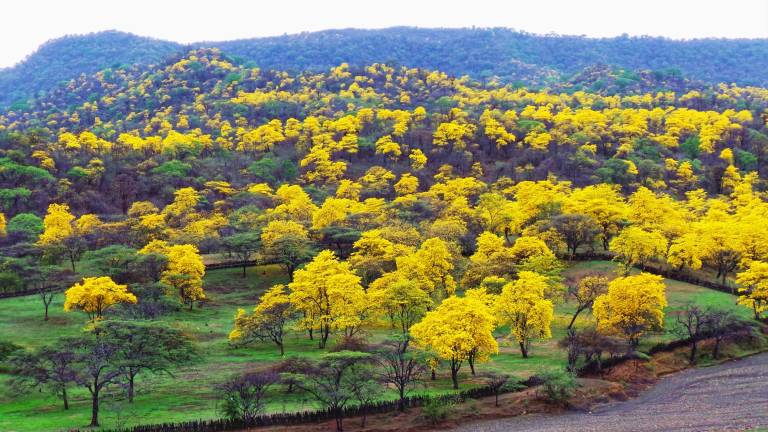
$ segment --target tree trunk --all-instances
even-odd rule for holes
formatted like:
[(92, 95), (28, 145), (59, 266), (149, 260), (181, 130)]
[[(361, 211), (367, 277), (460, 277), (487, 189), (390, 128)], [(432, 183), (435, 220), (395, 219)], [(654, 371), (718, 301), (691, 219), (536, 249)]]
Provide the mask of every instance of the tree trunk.
[(326, 347), (327, 339), (328, 341), (330, 331), (330, 327), (326, 325), (322, 325), (321, 328), (321, 335), (319, 343), (319, 348), (322, 348), (321, 349)]
[(469, 356), (468, 361), (470, 367), (471, 373), (474, 377), (476, 375), (475, 371), (474, 362), (474, 356)]
[(129, 373), (128, 382), (128, 401), (129, 403), (133, 403), (134, 399), (134, 388), (135, 376), (133, 373)]
[(91, 420), (90, 427), (98, 427), (99, 425), (98, 417), (99, 413), (99, 391), (97, 387), (92, 393), (92, 416)]
[(692, 343), (689, 361), (692, 365), (696, 363), (697, 345), (696, 341), (693, 341)]
[(341, 412), (341, 410), (337, 409), (336, 412), (336, 428), (337, 432), (342, 432), (343, 430), (343, 420)]
[(721, 342), (720, 338), (715, 338), (715, 344), (713, 348), (713, 358), (716, 359), (719, 357), (719, 353), (720, 345)]
[(246, 278), (247, 277), (246, 272), (246, 268), (248, 267), (244, 264), (242, 268), (242, 278)]
[(572, 328), (578, 316), (584, 309), (578, 307), (572, 318), (568, 326), (567, 325), (567, 330), (573, 329)]
[(68, 397), (66, 387), (65, 385), (62, 389), (62, 397), (65, 411), (69, 409)]
[(72, 272), (74, 273), (76, 272), (75, 265), (75, 261), (74, 256), (70, 255), (70, 260)]
[(431, 372), (431, 380), (434, 381), (436, 380), (436, 373), (435, 369), (432, 369)]
[(458, 380), (458, 369), (459, 369), (455, 361), (451, 361), (451, 376), (453, 385), (453, 389), (457, 390), (459, 389)]
[(49, 319), (49, 303), (45, 302), (44, 301), (45, 311), (44, 321), (48, 321)]
[(520, 342), (519, 344), (521, 351), (522, 357), (527, 359), (528, 357), (528, 350), (526, 345), (524, 342)]
[(280, 351), (280, 356), (283, 357), (284, 357), (284, 347), (283, 343), (278, 343), (278, 344)]

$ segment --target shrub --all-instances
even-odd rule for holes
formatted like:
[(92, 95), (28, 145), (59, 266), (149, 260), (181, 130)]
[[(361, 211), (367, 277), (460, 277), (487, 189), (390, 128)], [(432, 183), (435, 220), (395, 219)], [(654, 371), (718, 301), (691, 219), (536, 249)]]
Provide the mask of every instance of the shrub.
[(22, 347), (14, 343), (7, 341), (0, 341), (0, 362), (4, 361), (12, 355), (15, 352), (23, 348)]
[(572, 396), (575, 390), (578, 386), (575, 376), (571, 373), (559, 369), (538, 374), (542, 381), (539, 395), (549, 403), (561, 405), (566, 405), (569, 397)]
[(435, 425), (446, 419), (453, 405), (453, 403), (436, 398), (433, 398), (426, 401), (422, 407), (422, 417), (431, 425)]

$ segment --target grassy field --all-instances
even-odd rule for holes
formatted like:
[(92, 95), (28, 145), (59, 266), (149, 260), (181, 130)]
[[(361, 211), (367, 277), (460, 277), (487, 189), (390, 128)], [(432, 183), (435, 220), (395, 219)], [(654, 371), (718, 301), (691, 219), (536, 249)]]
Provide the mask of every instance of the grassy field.
[[(274, 283), (284, 283), (288, 280), (276, 266), (248, 268), (247, 278), (241, 278), (239, 269), (213, 271), (206, 275), (205, 285), (210, 301), (204, 308), (191, 311), (183, 310), (164, 317), (157, 322), (184, 330), (195, 338), (202, 354), (199, 362), (193, 366), (174, 372), (174, 377), (144, 375), (139, 378), (137, 399), (129, 406), (118, 395), (105, 399), (101, 416), (104, 427), (219, 417), (213, 386), (236, 373), (262, 367), (280, 359), (275, 345), (265, 343), (237, 349), (228, 346), (227, 339), (237, 307), (251, 308), (263, 291)], [(70, 411), (64, 411), (59, 400), (44, 393), (17, 395), (6, 390), (8, 376), (0, 374), (0, 431), (58, 431), (85, 426), (90, 418), (90, 402), (84, 390), (73, 391)], [(42, 304), (36, 296), (0, 300), (0, 340), (9, 340), (28, 348), (33, 348), (53, 342), (59, 337), (78, 334), (86, 324), (85, 314), (62, 312), (63, 295), (58, 295), (51, 307), (51, 321), (44, 322)], [(562, 367), (565, 363), (565, 353), (557, 347), (557, 341), (563, 337), (574, 307), (571, 303), (557, 304), (552, 340), (534, 342), (528, 360), (521, 357), (516, 343), (506, 338), (505, 329), (499, 329), (500, 353), (487, 363), (479, 365), (478, 371), (502, 371), (522, 378), (548, 367)], [(741, 316), (749, 319), (750, 311), (735, 304), (735, 296), (680, 282), (667, 280), (668, 316), (688, 302), (732, 309)], [(323, 353), (302, 333), (290, 333), (286, 343), (286, 354), (311, 358)], [(312, 407), (311, 402), (279, 390), (274, 393), (269, 411), (293, 411)], [(616, 263), (601, 261), (575, 263), (566, 271), (571, 277), (593, 271), (612, 272)], [(450, 379), (444, 370), (423, 392), (450, 392)], [(643, 346), (674, 338), (669, 332), (646, 336)], [(370, 331), (369, 339), (376, 341), (386, 338), (390, 330), (383, 328)], [(473, 383), (468, 366), (462, 370), (461, 383), (465, 388)], [(593, 317), (584, 312), (577, 322), (577, 326), (589, 325)]]

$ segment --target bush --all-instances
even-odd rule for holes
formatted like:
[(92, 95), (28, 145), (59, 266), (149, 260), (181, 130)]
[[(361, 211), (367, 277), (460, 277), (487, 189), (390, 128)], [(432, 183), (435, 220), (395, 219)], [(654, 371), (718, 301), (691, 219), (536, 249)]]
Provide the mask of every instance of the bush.
[(22, 347), (14, 343), (7, 341), (0, 341), (0, 362), (4, 361), (8, 358), (15, 352), (22, 349)]
[(549, 371), (539, 374), (542, 381), (539, 394), (549, 403), (561, 405), (566, 405), (568, 398), (572, 396), (575, 390), (578, 386), (575, 376), (571, 373), (559, 369), (557, 370)]
[(267, 401), (266, 395), (270, 388), (278, 383), (280, 378), (277, 373), (270, 371), (248, 373), (241, 376), (234, 377), (225, 383), (217, 387), (222, 400), (221, 411), (227, 418), (234, 419), (240, 419), (247, 422), (253, 422), (263, 411)]
[(422, 407), (422, 417), (431, 425), (435, 425), (446, 419), (453, 405), (452, 403), (437, 398), (433, 398), (426, 401)]

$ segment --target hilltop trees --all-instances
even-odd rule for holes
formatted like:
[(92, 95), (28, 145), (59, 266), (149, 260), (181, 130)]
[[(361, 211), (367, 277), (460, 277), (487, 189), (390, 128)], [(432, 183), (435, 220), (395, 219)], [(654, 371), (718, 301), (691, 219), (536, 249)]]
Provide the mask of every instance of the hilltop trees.
[[(529, 358), (533, 344), (566, 329), (569, 368), (637, 346), (642, 336), (663, 328), (666, 298), (663, 280), (634, 268), (685, 277), (716, 275), (724, 285), (735, 272), (740, 301), (760, 317), (768, 307), (765, 285), (768, 253), (767, 203), (762, 162), (768, 140), (765, 122), (768, 91), (725, 85), (689, 93), (658, 92), (653, 80), (608, 94), (619, 72), (600, 68), (584, 91), (579, 76), (562, 91), (524, 89), (491, 79), (478, 82), (434, 71), (378, 64), (363, 68), (344, 64), (325, 73), (291, 73), (253, 68), (216, 51), (200, 49), (149, 70), (126, 67), (75, 80), (53, 97), (41, 96), (33, 113), (22, 108), (0, 113), (0, 210), (9, 218), (0, 265), (3, 291), (69, 285), (64, 308), (86, 312), (99, 330), (68, 346), (76, 377), (36, 375), (31, 380), (63, 397), (68, 385), (90, 383), (95, 405), (105, 385), (121, 384), (133, 399), (133, 380), (178, 366), (173, 360), (187, 358), (185, 336), (173, 330), (178, 319), (199, 318), (187, 331), (218, 335), (207, 318), (221, 311), (235, 318), (228, 338), (234, 347), (257, 340), (276, 345), (274, 357), (291, 351), (294, 331), (333, 353), (314, 363), (302, 358), (286, 361), (280, 369), (291, 392), (297, 383), (337, 415), (347, 406), (377, 399), (381, 380), (397, 390), (401, 407), (425, 368), (450, 370), (452, 385), (458, 388), (464, 364), (474, 376), (477, 366), (499, 352), (499, 337)], [(228, 415), (251, 419), (261, 411), (276, 379), (272, 373), (241, 375), (222, 386)], [(602, 247), (600, 254), (620, 262), (619, 278), (587, 273), (563, 292), (564, 259), (581, 259)], [(145, 329), (147, 323), (103, 321), (109, 312), (127, 319), (152, 318), (171, 309), (178, 315), (163, 321), (167, 331)], [(252, 281), (226, 271), (232, 262), (259, 266)], [(681, 324), (691, 334), (704, 334), (692, 309)], [(727, 316), (707, 330), (717, 339), (732, 329)], [(74, 271), (31, 274), (32, 267), (59, 268), (62, 257)], [(209, 312), (197, 314), (177, 310), (204, 304), (212, 305)], [(52, 370), (53, 359), (46, 357), (31, 367)], [(221, 269), (219, 275), (206, 275), (206, 261)], [(45, 305), (52, 301), (50, 288), (39, 288)], [(108, 356), (102, 363), (85, 362), (90, 354)], [(489, 380), (496, 390), (507, 379), (500, 375)], [(64, 283), (68, 273), (84, 280)]]

